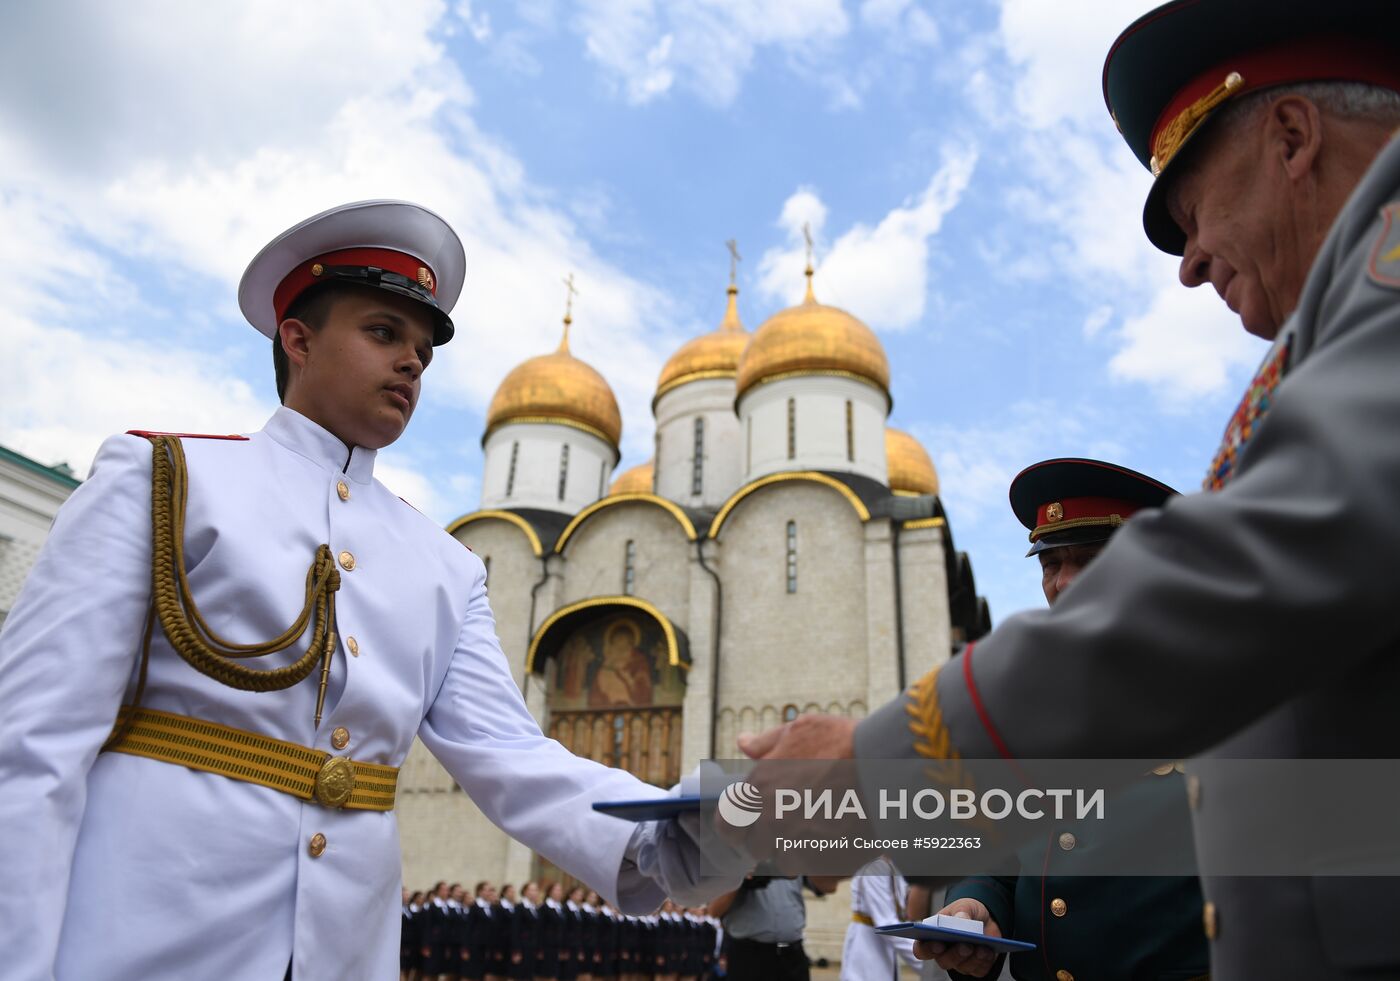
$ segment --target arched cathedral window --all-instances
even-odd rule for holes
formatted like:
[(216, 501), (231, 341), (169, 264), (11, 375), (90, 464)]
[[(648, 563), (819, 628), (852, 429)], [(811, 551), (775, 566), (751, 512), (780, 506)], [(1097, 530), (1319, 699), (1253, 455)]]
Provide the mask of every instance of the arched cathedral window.
[(563, 501), (565, 497), (567, 478), (569, 455), (569, 444), (565, 443), (561, 448), (558, 487), (558, 500)]
[(787, 401), (787, 456), (790, 460), (795, 458), (796, 452), (796, 424), (795, 399), (790, 397)]
[(703, 486), (704, 432), (704, 416), (697, 416), (694, 421), (694, 440), (692, 478), (692, 494), (696, 496), (701, 495)]
[(636, 548), (634, 540), (627, 540), (625, 544), (623, 590), (623, 595), (633, 595), (635, 586), (635, 568)]
[(848, 461), (853, 462), (855, 457), (854, 440), (853, 413), (853, 405), (850, 400), (846, 400), (845, 405), (845, 412), (846, 452)]
[(519, 442), (516, 441), (512, 443), (505, 494), (508, 497), (512, 495), (514, 486), (517, 468), (519, 447)]

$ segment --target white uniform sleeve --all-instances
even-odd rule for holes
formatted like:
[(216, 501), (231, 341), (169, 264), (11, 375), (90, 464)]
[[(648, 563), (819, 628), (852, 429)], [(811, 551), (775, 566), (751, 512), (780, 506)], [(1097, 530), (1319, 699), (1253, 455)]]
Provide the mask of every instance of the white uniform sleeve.
[(145, 440), (120, 435), (103, 442), (90, 475), (62, 507), (0, 635), (0, 843), (0, 950), (5, 951), (5, 978), (52, 977), (77, 833), (85, 807), (87, 774), (112, 727), (139, 650), (151, 579), (150, 446)]
[[(557, 742), (544, 736), (526, 707), (500, 648), (484, 586), (484, 569), (476, 562), (469, 606), (447, 676), (420, 729), (420, 738), (489, 819), (515, 838), (602, 893), (625, 912), (641, 913), (653, 911), (670, 894), (679, 901), (698, 888), (698, 853), (692, 840), (672, 821), (639, 826), (591, 810), (593, 801), (665, 797), (665, 791), (626, 773), (574, 755)], [(712, 887), (715, 894), (726, 891), (725, 882)]]

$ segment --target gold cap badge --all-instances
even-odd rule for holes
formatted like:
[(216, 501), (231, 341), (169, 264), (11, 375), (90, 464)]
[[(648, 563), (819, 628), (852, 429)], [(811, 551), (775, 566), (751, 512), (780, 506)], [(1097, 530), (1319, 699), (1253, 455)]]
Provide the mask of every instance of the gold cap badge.
[(1058, 502), (1053, 502), (1047, 505), (1046, 512), (1046, 522), (1059, 522), (1063, 517), (1063, 510), (1062, 505)]
[(433, 287), (433, 278), (431, 272), (425, 267), (420, 266), (417, 271), (416, 277), (418, 282), (423, 288), (431, 290)]

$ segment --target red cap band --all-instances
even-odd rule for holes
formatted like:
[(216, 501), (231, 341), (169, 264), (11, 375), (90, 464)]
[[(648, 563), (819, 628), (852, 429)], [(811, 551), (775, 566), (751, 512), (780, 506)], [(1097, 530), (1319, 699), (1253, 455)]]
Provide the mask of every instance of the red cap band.
[(1152, 128), (1149, 144), (1154, 154), (1158, 152), (1157, 144), (1163, 130), (1196, 103), (1216, 89), (1232, 71), (1242, 75), (1243, 85), (1232, 94), (1232, 98), (1272, 86), (1319, 81), (1350, 81), (1368, 83), (1400, 91), (1400, 67), (1393, 42), (1382, 43), (1350, 36), (1294, 37), (1281, 44), (1235, 55), (1202, 73), (1182, 88), (1163, 110)]
[(1123, 520), (1141, 509), (1141, 505), (1122, 499), (1102, 497), (1076, 497), (1043, 504), (1037, 508), (1035, 528), (1031, 535), (1032, 541), (1040, 535), (1054, 532), (1058, 526), (1074, 527), (1097, 521), (1108, 524), (1114, 516)]
[(273, 302), (278, 322), (283, 320), (289, 307), (304, 291), (322, 280), (320, 276), (322, 267), (343, 266), (374, 267), (401, 275), (420, 284), (436, 296), (437, 282), (435, 274), (424, 262), (408, 254), (384, 248), (355, 248), (330, 252), (307, 260), (296, 267), (284, 278), (274, 292)]

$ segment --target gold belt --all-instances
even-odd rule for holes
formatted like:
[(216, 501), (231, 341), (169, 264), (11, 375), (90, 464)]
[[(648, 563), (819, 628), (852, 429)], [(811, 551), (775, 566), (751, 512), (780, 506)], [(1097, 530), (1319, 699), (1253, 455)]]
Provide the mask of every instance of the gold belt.
[(856, 923), (860, 923), (871, 927), (875, 926), (873, 919), (868, 914), (852, 911), (852, 921)]
[(398, 768), (356, 761), (293, 743), (197, 718), (126, 705), (119, 712), (112, 741), (103, 750), (146, 757), (265, 786), (327, 807), (384, 811), (394, 809)]

